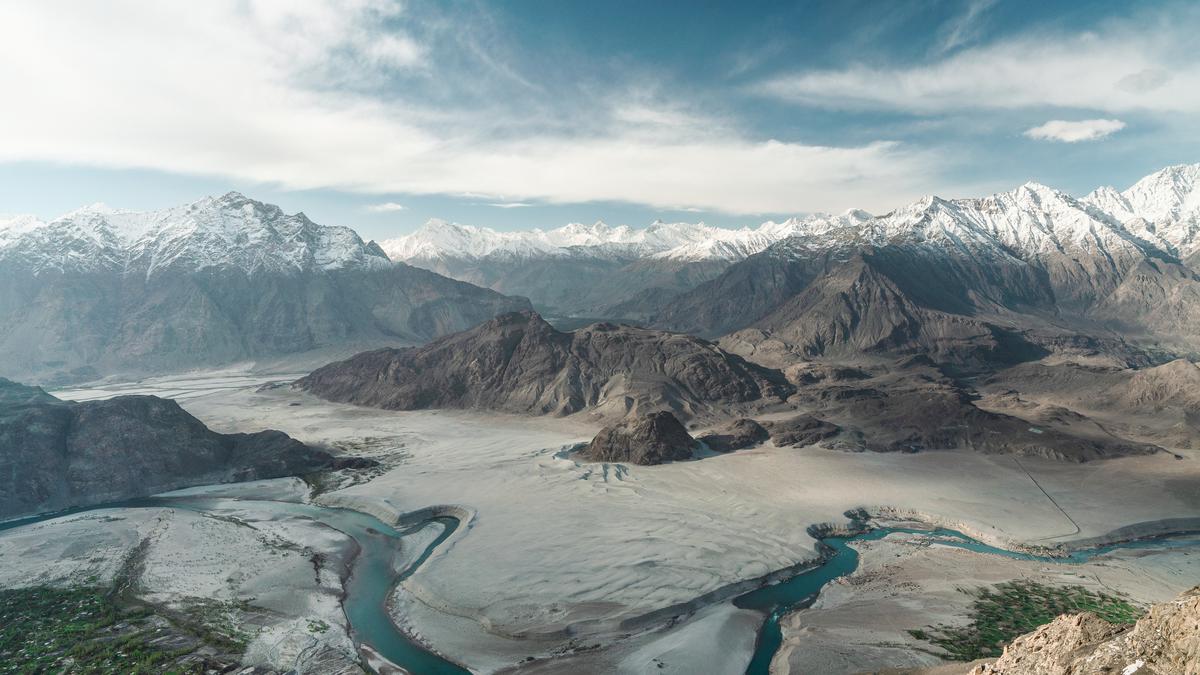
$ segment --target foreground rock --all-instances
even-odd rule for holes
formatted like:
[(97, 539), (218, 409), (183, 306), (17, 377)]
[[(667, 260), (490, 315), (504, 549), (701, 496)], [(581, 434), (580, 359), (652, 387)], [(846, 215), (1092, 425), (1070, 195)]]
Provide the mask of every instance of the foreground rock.
[(1200, 672), (1200, 587), (1195, 587), (1175, 600), (1153, 606), (1148, 614), (1131, 627), (1114, 625), (1091, 613), (1064, 615), (1033, 632), (1015, 640), (995, 663), (980, 665), (971, 671), (973, 675), (1062, 675), (1090, 673), (1121, 673), (1125, 675), (1195, 675)]
[(630, 463), (644, 465), (654, 465), (666, 462), (689, 459), (695, 442), (677, 418), (669, 412), (662, 411), (649, 414), (634, 416), (620, 423), (602, 429), (580, 454), (589, 461)]
[(780, 372), (748, 363), (704, 340), (691, 336), (601, 322), (570, 333), (557, 331), (534, 312), (505, 313), (472, 330), (448, 336), (421, 347), (367, 352), (321, 368), (297, 382), (297, 386), (329, 400), (397, 410), (436, 408), (476, 408), (521, 413), (566, 415), (584, 410), (615, 417), (650, 410), (668, 409), (684, 417), (780, 402), (795, 391)]
[(189, 486), (290, 476), (335, 466), (337, 462), (329, 454), (307, 446), (278, 431), (264, 431), (251, 434), (221, 434), (212, 431), (172, 400), (150, 396), (124, 396), (102, 401), (75, 403), (60, 400), (35, 387), (28, 387), (0, 378), (0, 520), (140, 497)]
[(732, 422), (721, 429), (709, 433), (699, 438), (711, 450), (724, 453), (756, 446), (768, 439), (770, 435), (764, 427), (752, 419), (742, 418)]

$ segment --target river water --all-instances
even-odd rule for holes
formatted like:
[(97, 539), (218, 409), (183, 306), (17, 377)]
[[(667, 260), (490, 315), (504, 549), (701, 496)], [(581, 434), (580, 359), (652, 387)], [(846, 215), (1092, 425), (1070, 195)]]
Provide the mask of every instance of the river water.
[[(355, 641), (372, 646), (381, 656), (417, 675), (466, 675), (469, 671), (423, 648), (395, 626), (387, 610), (388, 599), (396, 585), (415, 572), (460, 524), (456, 518), (443, 516), (428, 518), (400, 530), (360, 511), (280, 501), (234, 500), (242, 505), (317, 520), (354, 538), (361, 548), (354, 562), (343, 605)], [(856, 571), (860, 557), (850, 542), (879, 540), (893, 533), (920, 534), (942, 545), (1017, 559), (1076, 564), (1113, 550), (1135, 548), (1158, 549), (1200, 546), (1200, 539), (1194, 536), (1166, 536), (1075, 551), (1064, 557), (1046, 557), (991, 547), (954, 530), (881, 527), (848, 537), (827, 537), (821, 540), (830, 553), (822, 564), (783, 581), (745, 593), (732, 600), (736, 607), (761, 611), (766, 615), (751, 662), (745, 672), (749, 675), (768, 675), (771, 660), (781, 645), (782, 636), (779, 622), (783, 615), (812, 603), (826, 583)], [(171, 507), (206, 512), (230, 501), (211, 497), (173, 497), (144, 499), (74, 510), (68, 513), (104, 508), (152, 508)], [(442, 529), (415, 558), (402, 569), (396, 568), (403, 539), (433, 526)], [(0, 531), (64, 516), (66, 512), (0, 524)]]
[[(468, 671), (425, 649), (396, 628), (387, 611), (388, 598), (395, 586), (416, 571), (434, 551), (459, 525), (458, 519), (451, 517), (433, 517), (401, 529), (393, 527), (368, 514), (354, 510), (280, 501), (230, 499), (215, 497), (152, 497), (67, 511), (0, 524), (0, 531), (28, 525), (63, 516), (103, 508), (180, 508), (202, 513), (234, 505), (308, 518), (325, 524), (351, 537), (358, 543), (360, 550), (353, 563), (343, 602), (343, 609), (356, 642), (369, 644), (383, 657), (417, 675), (470, 675)], [(403, 539), (432, 526), (443, 530), (403, 569), (396, 569)]]
[(1200, 547), (1200, 540), (1193, 536), (1165, 536), (1074, 551), (1063, 557), (1049, 557), (991, 547), (955, 530), (943, 529), (917, 529), (897, 527), (882, 527), (849, 537), (828, 537), (820, 540), (831, 549), (829, 558), (821, 565), (778, 583), (760, 588), (733, 599), (736, 607), (763, 611), (768, 616), (760, 630), (752, 660), (746, 670), (747, 675), (768, 675), (770, 662), (782, 643), (780, 619), (790, 612), (811, 604), (827, 582), (854, 572), (859, 564), (858, 552), (848, 544), (855, 541), (875, 541), (894, 533), (906, 533), (927, 536), (942, 545), (1016, 559), (1069, 564), (1078, 564), (1118, 549), (1156, 549)]

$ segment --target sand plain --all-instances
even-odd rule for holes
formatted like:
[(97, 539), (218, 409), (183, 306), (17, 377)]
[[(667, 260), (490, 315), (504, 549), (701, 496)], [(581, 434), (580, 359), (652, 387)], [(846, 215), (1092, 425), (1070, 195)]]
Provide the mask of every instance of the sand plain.
[(1082, 464), (947, 451), (895, 454), (852, 453), (814, 448), (760, 448), (655, 467), (582, 463), (566, 450), (589, 439), (599, 427), (587, 418), (534, 418), (461, 411), (389, 412), (328, 403), (281, 385), (293, 376), (223, 373), (203, 374), (55, 394), (80, 398), (121, 393), (169, 393), (213, 429), (224, 432), (277, 428), (305, 441), (381, 460), (386, 470), (372, 480), (319, 496), (320, 503), (359, 509), (387, 520), (436, 505), (451, 508), (466, 521), (397, 592), (393, 605), (396, 620), (428, 646), (482, 673), (523, 666), (530, 672), (568, 672), (573, 664), (621, 672), (643, 672), (648, 663), (661, 672), (682, 672), (704, 663), (735, 671), (748, 660), (758, 622), (751, 613), (732, 609), (725, 600), (775, 571), (809, 564), (818, 556), (808, 525), (846, 522), (845, 511), (858, 508), (950, 526), (992, 544), (1049, 546), (1105, 536), (1121, 528), (1145, 528), (1148, 521), (1192, 522), (1200, 518), (1200, 470), (1191, 451)]

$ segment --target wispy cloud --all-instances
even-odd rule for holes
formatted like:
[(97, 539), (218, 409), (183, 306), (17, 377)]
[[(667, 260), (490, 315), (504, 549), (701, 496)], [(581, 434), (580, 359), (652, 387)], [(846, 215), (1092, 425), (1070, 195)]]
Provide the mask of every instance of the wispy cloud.
[[(1189, 46), (1200, 26), (1200, 12), (1182, 11), (1170, 16), (1155, 15), (1124, 23), (1109, 23), (1096, 32), (1057, 33), (1024, 33), (984, 45), (963, 48), (930, 61), (898, 67), (878, 67), (859, 64), (837, 69), (798, 72), (764, 79), (752, 89), (760, 94), (801, 104), (844, 109), (886, 109), (920, 113), (932, 113), (979, 109), (1014, 109), (1030, 107), (1081, 108), (1108, 111), (1200, 112), (1200, 56)], [(952, 31), (950, 45), (963, 39)]]
[(979, 37), (983, 23), (981, 19), (988, 9), (995, 5), (996, 0), (968, 0), (965, 10), (960, 14), (946, 22), (939, 32), (939, 38), (934, 49), (935, 54), (941, 55), (973, 42)]
[(526, 208), (534, 205), (526, 202), (489, 202), (487, 205), (492, 207), (505, 209), (522, 208)]
[(1071, 143), (1097, 140), (1108, 136), (1126, 127), (1123, 121), (1115, 119), (1092, 119), (1076, 121), (1052, 120), (1039, 126), (1028, 129), (1024, 132), (1025, 136), (1035, 139)]
[[(619, 201), (666, 209), (681, 204), (730, 214), (888, 208), (940, 186), (945, 159), (931, 151), (883, 140), (842, 147), (770, 139), (688, 108), (668, 91), (638, 90), (637, 83), (615, 82), (572, 105), (590, 114), (563, 114), (544, 101), (515, 110), (456, 100), (437, 87), (510, 87), (524, 76), (496, 57), (479, 66), (478, 81), (442, 69), (447, 59), (477, 57), (443, 54), (406, 22), (413, 7), (384, 1), (280, 3), (261, 0), (67, 2), (12, 1), (0, 4), (0, 89), (21, 99), (0, 109), (0, 161), (41, 161), (104, 167), (143, 168), (271, 183), (290, 189), (326, 188), (380, 194), (483, 194), (482, 201), (556, 203)], [(446, 99), (431, 102), (408, 87), (364, 87), (364, 83), (407, 77)], [(545, 99), (572, 99), (551, 91)]]
[(382, 202), (384, 203), (372, 204), (365, 207), (365, 211), (372, 213), (386, 213), (397, 212), (406, 210), (407, 207), (402, 204), (395, 202)]

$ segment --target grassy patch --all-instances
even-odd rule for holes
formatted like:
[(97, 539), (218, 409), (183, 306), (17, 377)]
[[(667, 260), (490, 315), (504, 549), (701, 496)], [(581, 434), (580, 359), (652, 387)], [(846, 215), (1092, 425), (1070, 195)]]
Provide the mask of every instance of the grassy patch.
[(971, 609), (971, 622), (965, 626), (942, 625), (907, 631), (915, 638), (935, 644), (946, 652), (946, 658), (965, 661), (999, 656), (1004, 646), (1015, 638), (1048, 623), (1061, 614), (1090, 611), (1112, 623), (1131, 624), (1143, 614), (1142, 610), (1124, 599), (1078, 586), (1050, 586), (1024, 580), (998, 584), (993, 588), (984, 587), (971, 591), (963, 590), (975, 597)]
[(244, 652), (253, 638), (239, 627), (238, 617), (254, 609), (247, 601), (220, 601), (209, 599), (192, 598), (183, 612), (182, 622), (194, 633), (207, 643), (237, 654)]
[(203, 673), (203, 665), (173, 667), (179, 658), (194, 651), (194, 646), (181, 649), (163, 648), (148, 643), (159, 635), (160, 626), (154, 624), (152, 612), (144, 608), (120, 606), (107, 589), (92, 586), (66, 589), (37, 587), (26, 589), (0, 590), (0, 673), (76, 672), (102, 675), (132, 673)]

